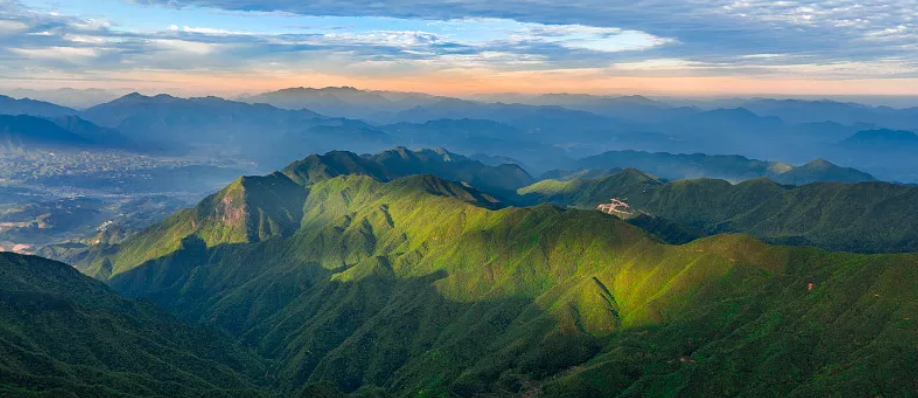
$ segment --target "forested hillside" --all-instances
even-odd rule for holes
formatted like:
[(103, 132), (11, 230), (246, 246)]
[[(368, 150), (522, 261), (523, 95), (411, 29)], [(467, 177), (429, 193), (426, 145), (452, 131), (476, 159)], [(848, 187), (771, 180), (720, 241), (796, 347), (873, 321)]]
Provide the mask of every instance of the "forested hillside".
[[(566, 210), (549, 205), (524, 208), (495, 206), (494, 199), (471, 188), (427, 174), (383, 182), (366, 175), (342, 175), (310, 183), (296, 230), (261, 239), (211, 241), (206, 229), (154, 234), (158, 227), (123, 247), (167, 248), (177, 238), (178, 245), (146, 257), (115, 250), (81, 267), (92, 272), (107, 261), (116, 263), (110, 284), (127, 296), (148, 298), (186, 320), (222, 328), (279, 366), (278, 379), (281, 391), (314, 391), (422, 396), (536, 395), (543, 396), (748, 396), (897, 395), (912, 391), (917, 381), (905, 365), (916, 359), (915, 286), (909, 282), (918, 270), (918, 259), (911, 255), (873, 256), (828, 253), (820, 250), (771, 246), (744, 235), (722, 235), (679, 246), (665, 244), (636, 227), (595, 210)], [(195, 210), (199, 215), (215, 202), (208, 199)]]
[(773, 243), (803, 246), (815, 246), (830, 250), (870, 253), (897, 253), (918, 251), (918, 187), (878, 182), (866, 182), (854, 184), (834, 183), (815, 183), (796, 187), (780, 185), (766, 179), (756, 179), (734, 184), (723, 180), (703, 179), (664, 182), (655, 177), (634, 169), (629, 169), (620, 173), (595, 179), (576, 179), (568, 181), (545, 180), (519, 190), (523, 203), (550, 203), (591, 209), (614, 198), (622, 199), (631, 206), (635, 215), (643, 214), (662, 218), (708, 234), (739, 232), (749, 234)]

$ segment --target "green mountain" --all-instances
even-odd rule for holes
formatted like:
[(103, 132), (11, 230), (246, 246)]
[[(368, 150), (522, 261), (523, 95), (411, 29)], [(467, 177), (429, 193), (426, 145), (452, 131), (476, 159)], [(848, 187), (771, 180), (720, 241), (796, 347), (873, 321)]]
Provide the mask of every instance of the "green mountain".
[(517, 164), (506, 164), (495, 166), (487, 166), (478, 161), (440, 149), (426, 149), (411, 151), (401, 146), (393, 150), (385, 151), (369, 158), (385, 167), (395, 176), (404, 176), (418, 174), (433, 174), (449, 180), (461, 181), (484, 189), (502, 191), (514, 190), (532, 183), (534, 179)]
[[(678, 246), (669, 245), (618, 218), (593, 210), (563, 209), (549, 205), (497, 208), (492, 198), (474, 189), (428, 174), (382, 181), (370, 175), (331, 175), (311, 180), (308, 189), (273, 204), (264, 199), (257, 205), (286, 207), (301, 202), (298, 229), (262, 238), (216, 239), (209, 231), (236, 222), (212, 211), (218, 195), (81, 266), (92, 273), (111, 264), (111, 276), (96, 272), (122, 294), (149, 299), (187, 321), (204, 323), (225, 330), (278, 366), (278, 391), (303, 396), (376, 395), (435, 397), (509, 396), (575, 397), (640, 396), (898, 396), (910, 394), (918, 380), (909, 365), (918, 359), (917, 286), (918, 257), (907, 255), (856, 255), (768, 245), (744, 235), (721, 235)], [(666, 184), (630, 169), (611, 178), (650, 188)], [(277, 198), (280, 184), (248, 185), (243, 197)]]
[(875, 178), (869, 174), (852, 168), (841, 167), (823, 159), (816, 159), (806, 164), (792, 169), (772, 178), (775, 181), (782, 184), (799, 185), (803, 185), (815, 182), (842, 182), (849, 183), (875, 181)]
[(628, 168), (621, 173), (596, 179), (577, 179), (569, 181), (545, 180), (519, 190), (524, 203), (547, 203), (593, 209), (613, 198), (622, 199), (633, 208), (635, 214), (643, 213), (662, 218), (708, 234), (739, 232), (747, 233), (772, 243), (819, 247), (830, 250), (870, 253), (918, 252), (918, 229), (909, 221), (918, 218), (918, 188), (881, 182), (867, 182), (854, 184), (832, 183), (815, 183), (797, 187), (781, 185), (765, 179), (748, 180), (734, 185), (726, 181), (709, 179), (683, 180), (666, 183), (648, 174)]
[[(288, 236), (299, 228), (303, 212), (302, 203), (312, 186), (317, 183), (345, 175), (364, 175), (379, 181), (389, 181), (409, 175), (435, 174), (448, 178), (464, 181), (458, 188), (451, 185), (437, 188), (450, 195), (460, 191), (470, 192), (466, 196), (492, 207), (497, 205), (498, 199), (475, 190), (472, 185), (485, 187), (490, 192), (509, 194), (518, 188), (532, 182), (532, 178), (517, 165), (487, 166), (459, 155), (440, 150), (426, 150), (410, 151), (403, 147), (373, 155), (360, 156), (350, 152), (336, 151), (321, 155), (314, 155), (293, 163), (281, 171), (262, 177), (243, 177), (219, 192), (206, 198), (194, 208), (181, 211), (116, 248), (97, 248), (91, 251), (84, 263), (91, 264), (82, 271), (95, 276), (106, 276), (129, 269), (132, 262), (150, 260), (174, 251), (181, 245), (184, 238), (193, 235), (211, 247), (217, 245), (256, 242), (277, 236)], [(100, 261), (104, 256), (109, 262)]]
[(593, 178), (601, 176), (603, 170), (619, 171), (625, 168), (633, 168), (645, 171), (669, 180), (701, 178), (715, 178), (736, 182), (765, 177), (782, 184), (801, 185), (815, 182), (832, 181), (852, 183), (876, 180), (872, 175), (854, 169), (837, 166), (823, 159), (817, 159), (800, 167), (783, 163), (751, 159), (736, 155), (723, 155), (655, 153), (636, 151), (610, 151), (602, 154), (578, 160), (568, 167), (573, 171), (554, 171), (546, 174), (542, 179), (554, 179)]
[(257, 387), (268, 371), (264, 363), (254, 355), (240, 348), (220, 332), (186, 325), (147, 302), (123, 299), (105, 285), (83, 275), (68, 265), (38, 258), (0, 252), (0, 387), (1, 397), (251, 397), (266, 396)]
[(549, 171), (540, 175), (539, 179), (542, 180), (550, 180), (548, 179), (563, 181), (567, 181), (577, 179), (587, 179), (598, 178), (609, 175), (618, 173), (623, 170), (619, 168), (606, 170), (596, 169), (583, 169), (579, 171), (571, 171), (558, 169)]
[(193, 208), (182, 210), (158, 224), (139, 233), (134, 237), (116, 247), (101, 248), (89, 252), (85, 261), (94, 263), (92, 267), (81, 271), (91, 275), (103, 277), (130, 269), (137, 260), (144, 261), (160, 257), (187, 245), (190, 236), (208, 246), (256, 242), (276, 236), (289, 235), (298, 227), (302, 213), (302, 202), (308, 192), (301, 186), (296, 184), (282, 173), (278, 172), (262, 177), (241, 177), (219, 192), (209, 196)]
[(407, 176), (421, 174), (433, 174), (449, 180), (460, 181), (485, 189), (504, 192), (512, 191), (535, 182), (533, 178), (519, 166), (514, 164), (504, 164), (496, 166), (488, 166), (478, 161), (441, 149), (422, 149), (412, 151), (402, 146), (376, 154), (360, 156), (347, 151), (335, 151), (322, 155), (313, 155), (289, 165), (282, 172), (293, 180), (302, 185), (307, 186), (316, 182), (344, 175), (365, 175), (381, 181), (386, 181)]

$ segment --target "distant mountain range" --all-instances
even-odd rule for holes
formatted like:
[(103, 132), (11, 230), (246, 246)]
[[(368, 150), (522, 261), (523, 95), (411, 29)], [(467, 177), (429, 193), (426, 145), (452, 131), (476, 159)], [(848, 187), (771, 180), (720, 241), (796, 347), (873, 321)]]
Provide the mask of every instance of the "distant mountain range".
[(517, 103), (492, 103), (418, 94), (360, 90), (346, 87), (321, 89), (297, 88), (245, 97), (246, 103), (213, 97), (184, 99), (163, 95), (152, 97), (132, 94), (81, 112), (37, 101), (6, 98), (0, 101), (0, 113), (48, 117), (75, 116), (122, 134), (132, 140), (179, 153), (221, 157), (248, 158), (273, 169), (305, 155), (339, 149), (361, 152), (373, 152), (399, 145), (415, 147), (442, 147), (455, 152), (509, 157), (525, 164), (533, 174), (570, 167), (570, 160), (613, 151), (635, 150), (653, 152), (727, 154), (799, 164), (818, 158), (853, 167), (885, 180), (918, 181), (918, 162), (904, 150), (890, 154), (887, 149), (897, 143), (860, 145), (858, 133), (873, 131), (906, 131), (913, 129), (910, 109), (895, 109), (822, 101), (736, 100), (736, 107), (708, 110), (697, 107), (673, 106), (663, 101), (636, 96), (611, 97), (558, 94), (516, 98)]
[(16, 99), (9, 97), (0, 95), (0, 115), (10, 115), (14, 116), (21, 115), (28, 115), (41, 117), (52, 118), (67, 116), (71, 116), (77, 114), (76, 110), (46, 102), (27, 99)]
[(242, 101), (250, 103), (262, 103), (269, 104), (282, 109), (295, 110), (309, 109), (330, 116), (373, 120), (379, 117), (408, 110), (416, 107), (431, 104), (439, 101), (443, 98), (424, 94), (383, 91), (371, 91), (359, 90), (352, 87), (331, 87), (320, 89), (299, 87), (280, 90), (256, 95), (239, 97)]
[(47, 102), (78, 110), (82, 110), (103, 103), (109, 102), (134, 91), (129, 89), (82, 89), (66, 88), (41, 90), (21, 89), (3, 90), (3, 94), (16, 98), (28, 98), (33, 100)]
[(841, 145), (850, 150), (859, 150), (883, 152), (900, 152), (902, 151), (912, 153), (918, 148), (918, 134), (910, 131), (903, 131), (889, 130), (886, 129), (882, 130), (873, 130), (861, 131), (842, 141)]
[[(463, 175), (471, 164), (443, 152), (393, 150), (382, 155), (364, 156), (339, 152), (308, 158), (267, 176), (242, 178), (217, 194), (120, 244), (98, 251), (78, 264), (79, 269), (105, 280), (122, 295), (148, 299), (186, 321), (219, 328), (276, 366), (265, 374), (273, 382), (267, 391), (293, 392), (305, 396), (525, 396), (536, 392), (545, 397), (640, 395), (650, 389), (703, 397), (718, 394), (828, 396), (840, 391), (857, 396), (908, 394), (918, 380), (908, 365), (916, 354), (914, 312), (916, 256), (831, 253), (818, 249), (771, 246), (746, 235), (718, 235), (678, 246), (663, 243), (660, 237), (676, 237), (678, 227), (742, 231), (790, 243), (873, 251), (877, 248), (912, 249), (916, 231), (905, 226), (891, 236), (887, 225), (910, 225), (915, 199), (911, 188), (883, 183), (822, 183), (793, 188), (760, 179), (736, 185), (716, 180), (691, 180), (666, 183), (633, 168), (598, 180), (544, 181), (520, 191), (534, 200), (581, 205), (590, 209), (565, 209), (547, 204), (513, 208), (477, 186), (424, 173)], [(657, 218), (640, 222), (648, 231), (594, 208), (616, 196)], [(497, 170), (470, 171), (481, 178)]]
[(891, 128), (917, 130), (918, 126), (918, 107), (901, 109), (897, 109), (883, 106), (876, 107), (852, 103), (846, 103), (827, 100), (817, 101), (762, 99), (756, 99), (744, 103), (743, 106), (758, 114), (766, 116), (775, 116), (792, 123), (810, 123), (831, 121), (846, 124), (869, 123)]
[(132, 138), (145, 140), (186, 151), (225, 156), (242, 156), (276, 166), (308, 154), (340, 148), (356, 150), (377, 150), (391, 145), (392, 141), (386, 134), (363, 122), (349, 119), (330, 118), (308, 110), (282, 110), (269, 105), (236, 102), (214, 97), (185, 99), (162, 95), (150, 97), (135, 93), (88, 109), (80, 115), (97, 124), (115, 129)]

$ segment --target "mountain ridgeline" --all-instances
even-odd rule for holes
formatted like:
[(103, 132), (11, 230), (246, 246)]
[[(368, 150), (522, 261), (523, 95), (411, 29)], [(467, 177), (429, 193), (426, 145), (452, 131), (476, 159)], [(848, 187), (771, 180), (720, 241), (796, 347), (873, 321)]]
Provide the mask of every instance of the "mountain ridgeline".
[(689, 154), (653, 153), (637, 151), (611, 151), (602, 154), (578, 160), (568, 166), (575, 172), (566, 172), (559, 170), (544, 174), (542, 179), (553, 179), (566, 180), (585, 177), (598, 177), (602, 174), (612, 174), (626, 168), (634, 168), (668, 180), (703, 178), (723, 179), (733, 182), (737, 182), (759, 178), (767, 178), (780, 184), (801, 185), (815, 182), (830, 181), (850, 183), (875, 181), (874, 176), (851, 168), (841, 167), (823, 159), (817, 159), (800, 166), (795, 166), (784, 163), (751, 159), (741, 156)]
[(635, 216), (658, 217), (706, 234), (745, 232), (771, 243), (819, 247), (830, 250), (870, 253), (897, 253), (918, 251), (918, 230), (913, 222), (918, 216), (918, 187), (876, 182), (849, 184), (834, 182), (815, 183), (796, 187), (781, 185), (763, 178), (732, 184), (724, 180), (702, 179), (665, 182), (656, 177), (635, 169), (627, 169), (619, 173), (594, 179), (576, 179), (568, 181), (545, 180), (519, 190), (523, 203), (552, 203), (557, 205), (593, 208), (614, 198), (622, 199), (630, 205)]
[[(360, 156), (350, 152), (337, 151), (321, 155), (313, 155), (290, 165), (281, 171), (265, 176), (242, 177), (219, 192), (206, 198), (194, 208), (181, 211), (116, 248), (99, 249), (88, 254), (87, 267), (83, 271), (92, 275), (104, 277), (130, 269), (138, 259), (154, 259), (180, 248), (189, 236), (193, 236), (208, 246), (255, 242), (274, 237), (289, 236), (297, 229), (303, 216), (303, 202), (314, 184), (341, 176), (356, 175), (367, 176), (376, 181), (391, 181), (405, 176), (429, 174), (466, 182), (462, 184), (442, 180), (428, 181), (425, 186), (430, 191), (450, 195), (457, 195), (489, 207), (497, 206), (499, 199), (472, 188), (468, 180), (496, 195), (509, 195), (517, 189), (533, 182), (532, 178), (518, 166), (508, 165), (493, 167), (441, 150), (426, 150), (410, 151), (403, 147), (373, 155)], [(105, 253), (113, 250), (115, 254), (110, 256)]]
[[(552, 94), (535, 98), (507, 98), (508, 103), (492, 103), (410, 93), (366, 91), (345, 87), (322, 89), (294, 88), (231, 100), (216, 97), (180, 98), (164, 94), (149, 96), (134, 93), (79, 111), (44, 102), (25, 99), (0, 98), (0, 114), (54, 118), (77, 117), (132, 141), (135, 152), (152, 148), (174, 155), (191, 154), (208, 157), (244, 159), (261, 164), (262, 170), (277, 168), (309, 154), (337, 150), (374, 152), (400, 145), (415, 147), (442, 147), (455, 152), (514, 158), (536, 175), (560, 168), (576, 173), (584, 169), (636, 167), (668, 179), (707, 177), (735, 180), (753, 175), (796, 184), (832, 179), (847, 181), (877, 179), (896, 181), (918, 181), (910, 148), (915, 146), (915, 110), (875, 108), (840, 103), (796, 101), (777, 103), (755, 100), (720, 101), (722, 108), (675, 106), (664, 101), (638, 97), (601, 97)], [(650, 156), (660, 172), (638, 163), (632, 151), (687, 153), (738, 154), (699, 163), (692, 155)], [(823, 159), (857, 168), (788, 173), (788, 163), (804, 163), (813, 159)], [(632, 164), (612, 166), (581, 165), (574, 159), (589, 158), (611, 151), (619, 160), (630, 158)], [(762, 163), (745, 157), (778, 160)], [(724, 168), (707, 169), (723, 161)], [(806, 117), (810, 110), (820, 117)]]
[[(270, 363), (268, 390), (286, 396), (414, 396), (437, 397), (514, 396), (567, 397), (650, 396), (897, 396), (911, 394), (918, 382), (909, 365), (918, 359), (917, 257), (913, 255), (871, 255), (832, 253), (814, 248), (772, 246), (747, 235), (717, 235), (674, 246), (619, 218), (592, 209), (616, 193), (627, 194), (634, 207), (665, 205), (662, 198), (676, 198), (689, 220), (666, 214), (655, 225), (703, 227), (704, 222), (771, 191), (781, 198), (802, 200), (796, 213), (790, 204), (755, 202), (789, 225), (820, 201), (846, 197), (864, 199), (885, 190), (904, 189), (887, 183), (814, 184), (793, 188), (758, 179), (737, 185), (711, 180), (664, 182), (632, 169), (596, 180), (544, 181), (519, 189), (527, 200), (589, 206), (585, 210), (544, 204), (511, 208), (488, 189), (520, 187), (530, 179), (511, 168), (488, 167), (445, 152), (396, 149), (376, 156), (337, 152), (307, 158), (269, 176), (243, 178), (219, 193), (116, 246), (97, 251), (76, 266), (129, 297), (148, 299), (185, 321), (221, 329)], [(855, 212), (815, 215), (820, 220), (848, 219), (844, 234), (861, 225), (849, 219)], [(629, 192), (610, 192), (596, 182), (629, 188)], [(857, 205), (847, 201), (824, 207), (830, 211)], [(635, 202), (638, 193), (659, 199)], [(872, 207), (874, 211), (896, 207), (891, 203)], [(830, 189), (833, 195), (807, 196)], [(887, 194), (891, 201), (908, 193)]]
[(296, 159), (313, 152), (345, 147), (355, 151), (370, 150), (391, 146), (391, 139), (384, 133), (358, 120), (327, 117), (309, 110), (286, 110), (263, 104), (251, 104), (214, 97), (194, 98), (178, 98), (163, 94), (151, 97), (134, 93), (104, 104), (97, 105), (82, 112), (81, 117), (99, 125), (118, 130), (132, 139), (149, 141), (181, 153), (195, 151), (209, 154), (238, 155), (274, 166), (279, 166), (276, 159)]

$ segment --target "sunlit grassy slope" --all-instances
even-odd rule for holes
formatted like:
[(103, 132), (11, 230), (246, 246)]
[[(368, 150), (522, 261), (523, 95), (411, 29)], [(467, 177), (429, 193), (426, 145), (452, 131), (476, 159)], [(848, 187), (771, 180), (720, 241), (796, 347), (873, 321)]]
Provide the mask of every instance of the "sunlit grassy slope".
[[(353, 153), (337, 151), (321, 155), (315, 155), (293, 163), (281, 171), (263, 177), (242, 177), (219, 192), (206, 198), (194, 208), (181, 211), (116, 248), (102, 248), (91, 251), (79, 264), (80, 269), (87, 274), (104, 278), (123, 272), (144, 261), (160, 257), (178, 249), (183, 239), (192, 236), (211, 247), (223, 244), (257, 242), (271, 237), (287, 236), (299, 227), (303, 202), (312, 184), (340, 176), (363, 175), (378, 181), (388, 181), (405, 176), (426, 174), (439, 175), (467, 186), (481, 186), (499, 194), (511, 194), (516, 189), (532, 182), (532, 178), (518, 166), (508, 165), (494, 167), (442, 150), (423, 150), (411, 151), (401, 147), (374, 155), (359, 156)], [(483, 200), (493, 202), (497, 200), (477, 193)]]
[(772, 243), (819, 247), (830, 250), (869, 253), (897, 253), (918, 251), (918, 188), (881, 182), (867, 182), (854, 184), (832, 183), (816, 183), (797, 187), (783, 186), (765, 179), (750, 180), (734, 185), (726, 181), (709, 179), (683, 180), (666, 183), (634, 169), (628, 169), (620, 173), (596, 179), (580, 179), (568, 181), (545, 180), (519, 190), (524, 203), (550, 203), (591, 209), (614, 198), (624, 199), (637, 210), (707, 234), (724, 233), (747, 233)]
[(268, 396), (256, 388), (256, 382), (262, 383), (268, 367), (256, 356), (237, 347), (229, 337), (220, 333), (186, 325), (151, 304), (123, 299), (103, 284), (81, 274), (68, 265), (38, 258), (2, 253), (0, 257), (0, 396), (5, 397), (245, 397)]
[[(299, 211), (265, 210), (265, 214), (301, 215), (294, 228), (257, 238), (235, 232), (219, 236), (247, 237), (217, 240), (199, 230), (179, 228), (191, 215), (212, 212), (223, 200), (209, 199), (193, 211), (180, 214), (108, 253), (99, 254), (85, 269), (94, 270), (107, 262), (115, 265), (111, 285), (125, 295), (148, 298), (182, 318), (223, 328), (279, 365), (277, 378), (283, 393), (308, 395), (350, 393), (403, 396), (801, 396), (903, 396), (918, 389), (918, 376), (909, 369), (918, 358), (917, 257), (909, 255), (856, 255), (768, 245), (746, 235), (719, 235), (681, 246), (665, 244), (633, 225), (594, 210), (565, 210), (550, 205), (499, 208), (491, 197), (465, 185), (425, 174), (382, 182), (369, 175), (339, 175), (309, 180)], [(648, 176), (631, 171), (617, 176), (651, 188), (661, 185)], [(754, 181), (765, 192), (785, 188)], [(257, 195), (277, 189), (264, 184)], [(706, 206), (713, 214), (724, 210)]]

